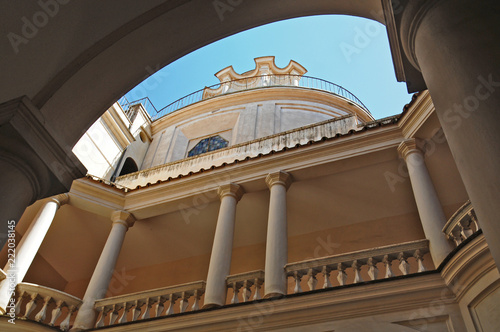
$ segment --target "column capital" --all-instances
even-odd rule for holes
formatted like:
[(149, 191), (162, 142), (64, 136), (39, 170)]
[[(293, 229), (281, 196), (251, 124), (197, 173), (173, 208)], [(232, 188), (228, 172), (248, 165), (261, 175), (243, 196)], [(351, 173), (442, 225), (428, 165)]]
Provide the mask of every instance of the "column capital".
[(68, 203), (69, 199), (69, 195), (68, 193), (65, 193), (61, 194), (50, 197), (50, 201), (51, 200), (55, 202), (59, 205), (59, 207)]
[(287, 190), (291, 184), (293, 180), (291, 175), (290, 174), (283, 171), (279, 171), (277, 172), (268, 174), (265, 180), (267, 185), (269, 189), (276, 184), (280, 184), (284, 186)]
[(119, 223), (124, 224), (127, 228), (127, 229), (133, 226), (136, 220), (134, 216), (128, 212), (121, 210), (116, 210), (118, 211), (114, 211), (111, 215), (111, 220), (113, 221), (113, 225), (115, 223)]
[(397, 149), (400, 156), (402, 158), (406, 160), (407, 156), (412, 153), (416, 153), (423, 154), (423, 152), (417, 145), (417, 140), (414, 138), (408, 138), (410, 139), (406, 139), (401, 142)]
[(237, 201), (239, 201), (244, 193), (244, 191), (241, 186), (238, 185), (233, 183), (229, 183), (229, 184), (219, 186), (217, 192), (221, 200), (224, 196), (225, 196), (229, 195), (234, 197)]

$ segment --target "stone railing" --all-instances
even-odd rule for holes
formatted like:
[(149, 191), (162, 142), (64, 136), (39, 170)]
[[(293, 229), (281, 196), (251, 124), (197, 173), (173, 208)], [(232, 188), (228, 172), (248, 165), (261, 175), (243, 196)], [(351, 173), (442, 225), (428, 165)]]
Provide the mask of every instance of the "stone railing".
[(233, 290), (233, 295), (231, 300), (231, 304), (240, 302), (239, 297), (240, 288), (243, 302), (249, 301), (252, 294), (253, 293), (252, 301), (255, 300), (261, 299), (260, 289), (264, 281), (264, 271), (260, 270), (249, 272), (228, 276), (226, 279), (227, 287)]
[[(69, 329), (72, 316), (78, 309), (83, 301), (78, 298), (54, 289), (29, 283), (19, 283), (16, 288), (17, 300), (15, 310), (16, 316), (22, 319), (32, 320), (55, 327), (59, 317), (65, 312), (65, 318), (59, 324), (59, 330), (66, 331)], [(23, 302), (27, 300), (24, 310), (22, 310)], [(41, 308), (38, 310), (34, 309)]]
[(470, 201), (468, 201), (458, 209), (451, 217), (447, 222), (442, 230), (446, 237), (454, 242), (456, 246), (460, 245), (463, 241), (479, 230), (480, 228), (474, 209)]
[[(205, 290), (205, 281), (199, 281), (175, 286), (156, 289), (130, 294), (112, 297), (96, 301), (95, 305), (95, 309), (101, 313), (95, 327), (107, 326), (124, 323), (128, 321), (134, 321), (147, 319), (153, 317), (167, 316), (176, 313), (185, 313), (189, 305), (189, 299), (193, 298), (191, 307), (191, 311), (197, 311), (200, 307), (199, 301)], [(178, 299), (180, 299), (178, 307), (175, 304)], [(153, 305), (155, 305), (154, 313), (151, 313)], [(165, 303), (168, 303), (168, 307), (165, 312)], [(111, 311), (109, 320), (105, 319)], [(129, 314), (133, 307), (133, 311), (131, 315)]]
[[(337, 286), (342, 286), (352, 283), (359, 283), (364, 281), (363, 274), (367, 274), (370, 281), (378, 279), (378, 266), (383, 267), (383, 278), (390, 278), (399, 275), (407, 275), (411, 273), (417, 273), (425, 271), (423, 263), (423, 255), (428, 253), (428, 240), (420, 240), (400, 244), (392, 245), (336, 255), (287, 264), (285, 268), (288, 276), (294, 279), (294, 293), (299, 293), (303, 291), (301, 285), (302, 277), (307, 276), (307, 283), (309, 290), (315, 290), (318, 283), (317, 275), (320, 274), (322, 281), (322, 288), (327, 288)], [(337, 273), (335, 286), (331, 281), (330, 276), (334, 270)], [(408, 258), (413, 258), (415, 267), (411, 268)], [(396, 265), (400, 273), (394, 273)], [(348, 283), (348, 269), (351, 275)], [(366, 273), (361, 271), (366, 267)], [(396, 264), (393, 268), (393, 260)]]

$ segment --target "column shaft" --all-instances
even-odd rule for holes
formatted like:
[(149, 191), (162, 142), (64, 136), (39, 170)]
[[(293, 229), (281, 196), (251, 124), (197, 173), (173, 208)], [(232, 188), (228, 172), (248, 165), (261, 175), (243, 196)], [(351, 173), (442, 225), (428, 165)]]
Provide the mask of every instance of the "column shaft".
[(423, 153), (417, 148), (414, 139), (403, 141), (399, 148), (400, 154), (405, 158), (418, 211), (424, 232), (426, 237), (429, 241), (430, 253), (436, 267), (442, 262), (452, 249), (452, 245), (446, 238), (442, 231), (446, 222), (446, 218), (429, 174), (425, 165)]
[(38, 212), (25, 234), (16, 246), (15, 251), (15, 263), (13, 269), (9, 261), (4, 268), (4, 272), (10, 277), (11, 275), (15, 278), (14, 282), (8, 278), (0, 284), (0, 312), (4, 310), (10, 298), (10, 289), (9, 285), (16, 284), (22, 282), (42, 243), (51, 225), (56, 213), (60, 206), (68, 201), (69, 196), (66, 194), (61, 194), (49, 199)]
[(113, 221), (112, 228), (106, 242), (88, 286), (83, 299), (83, 302), (78, 312), (72, 331), (78, 331), (88, 329), (93, 327), (96, 317), (96, 313), (94, 306), (96, 300), (104, 298), (110, 283), (121, 248), (128, 228), (132, 226), (134, 222), (133, 216), (123, 211), (116, 211), (112, 217)]
[(243, 192), (240, 186), (233, 184), (222, 186), (218, 190), (221, 202), (216, 228), (210, 261), (206, 287), (204, 304), (203, 308), (207, 308), (224, 305), (226, 301), (226, 278), (230, 272), (236, 212), (236, 205)]
[(287, 173), (281, 172), (272, 174), (265, 178), (270, 190), (270, 199), (266, 248), (265, 273), (265, 298), (287, 294), (287, 279), (284, 267), (288, 263), (287, 226), (286, 199), (286, 193), (288, 188), (291, 183), (291, 177)]

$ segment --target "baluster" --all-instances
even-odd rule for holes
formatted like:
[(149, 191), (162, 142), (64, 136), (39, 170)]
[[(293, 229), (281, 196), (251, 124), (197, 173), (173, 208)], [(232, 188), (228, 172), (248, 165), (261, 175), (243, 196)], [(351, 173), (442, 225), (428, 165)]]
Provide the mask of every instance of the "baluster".
[(123, 304), (123, 311), (121, 316), (118, 320), (118, 324), (121, 324), (127, 322), (127, 317), (130, 310), (133, 306), (133, 304), (125, 302)]
[(60, 327), (59, 325), (60, 330), (65, 331), (69, 330), (70, 322), (71, 317), (73, 313), (77, 310), (77, 306), (72, 305), (68, 307), (68, 312), (65, 319), (61, 322)]
[(177, 298), (178, 297), (174, 294), (170, 294), (169, 297), (168, 302), (169, 300), (169, 306), (165, 314), (165, 315), (169, 315), (174, 314), (174, 308), (175, 302)]
[(104, 322), (107, 315), (111, 310), (111, 308), (109, 307), (102, 307), (101, 311), (101, 315), (95, 326), (96, 328), (104, 326)]
[(251, 292), (252, 281), (249, 280), (245, 280), (244, 282), (243, 280), (242, 293), (243, 302), (247, 302), (249, 299), (251, 295), (252, 290)]
[(367, 262), (367, 263), (369, 267), (368, 272), (369, 277), (370, 275), (371, 280), (376, 280), (378, 276), (378, 269), (376, 265), (377, 263), (377, 261), (371, 257), (370, 257)]
[(363, 282), (363, 280), (360, 274), (361, 265), (358, 260), (354, 260), (351, 266), (353, 268), (354, 272), (354, 279), (353, 283), (356, 283)]
[(385, 255), (383, 259), (383, 261), (385, 268), (385, 278), (390, 278), (394, 276), (393, 272), (392, 271), (391, 266), (392, 260), (389, 255)]
[(403, 275), (407, 275), (409, 272), (410, 267), (405, 256), (403, 252), (400, 252), (398, 256), (398, 260), (400, 261), (399, 268)]
[(238, 295), (239, 291), (239, 283), (235, 281), (236, 282), (233, 282), (231, 286), (233, 290), (233, 296), (231, 300), (231, 304), (238, 303), (239, 303)]
[(316, 273), (317, 273), (314, 269), (310, 268), (308, 271), (308, 281), (307, 283), (310, 291), (315, 290), (318, 280), (317, 282)]
[(110, 316), (110, 320), (108, 325), (112, 325), (115, 324), (115, 323), (118, 318), (119, 314), (119, 310), (120, 310), (124, 307), (120, 304), (114, 304), (112, 308), (111, 314)]
[(36, 308), (37, 304), (36, 305), (36, 300), (38, 296), (38, 294), (37, 293), (33, 293), (32, 295), (31, 293), (31, 300), (26, 304), (25, 313), (23, 317), (24, 318), (28, 318), (28, 317), (32, 311)]
[(45, 320), (46, 316), (47, 307), (50, 302), (52, 299), (52, 297), (51, 296), (47, 296), (44, 298), (44, 302), (43, 305), (41, 309), (35, 317), (35, 321), (39, 322), (43, 322)]
[(185, 312), (187, 308), (189, 303), (188, 302), (189, 297), (190, 297), (189, 293), (185, 292), (182, 292), (182, 294), (180, 304), (180, 313), (181, 313)]
[(167, 298), (160, 296), (159, 295), (157, 301), (158, 303), (155, 312), (155, 317), (160, 317), (164, 309), (164, 303), (166, 302)]
[(476, 215), (474, 210), (470, 210), (468, 214), (471, 220), (474, 225), (475, 229), (475, 233), (476, 232), (480, 229)]
[(332, 285), (330, 281), (330, 275), (331, 269), (325, 265), (322, 269), (322, 273), (324, 278), (323, 289), (327, 288), (332, 287)]
[(201, 292), (199, 290), (195, 290), (194, 293), (193, 298), (194, 296), (194, 302), (191, 308), (191, 311), (194, 311), (199, 310), (199, 301), (201, 296)]
[(337, 268), (338, 271), (337, 280), (338, 281), (340, 286), (342, 286), (346, 284), (346, 281), (347, 275), (345, 271), (345, 267), (344, 264), (340, 263), (338, 263)]
[(140, 315), (141, 313), (141, 309), (144, 304), (144, 302), (140, 300), (136, 300), (135, 302), (135, 306), (134, 308), (132, 317), (132, 321), (136, 321)]
[(301, 275), (300, 271), (294, 271), (293, 273), (293, 277), (295, 281), (294, 293), (301, 293), (302, 291), (300, 283), (301, 282), (302, 274)]
[(417, 260), (418, 270), (417, 272), (424, 272), (426, 270), (423, 264), (423, 255), (422, 255), (420, 250), (417, 249), (414, 254), (415, 259)]
[(262, 282), (259, 278), (255, 278), (254, 282), (255, 288), (255, 293), (253, 299), (253, 300), (257, 300), (261, 299), (260, 289), (262, 284)]
[(459, 227), (454, 227), (456, 228), (453, 228), (449, 236), (449, 238), (450, 238), (454, 241), (456, 246), (459, 246), (462, 242), (462, 238), (461, 233)]
[(62, 300), (58, 300), (57, 302), (56, 300), (56, 307), (52, 310), (51, 315), (51, 319), (49, 323), (49, 326), (54, 326), (57, 319), (58, 319), (62, 312), (62, 306), (66, 303)]
[(23, 291), (19, 294), (15, 308), (15, 312), (16, 316), (18, 316), (20, 312), (24, 296), (26, 295), (25, 291)]
[(153, 299), (149, 298), (147, 298), (145, 302), (145, 309), (143, 315), (141, 316), (141, 320), (150, 318), (150, 313), (151, 307), (157, 302)]
[(470, 227), (470, 222), (467, 222), (466, 220), (466, 225), (462, 224), (462, 222), (459, 222), (460, 233), (465, 240), (473, 234), (473, 232)]

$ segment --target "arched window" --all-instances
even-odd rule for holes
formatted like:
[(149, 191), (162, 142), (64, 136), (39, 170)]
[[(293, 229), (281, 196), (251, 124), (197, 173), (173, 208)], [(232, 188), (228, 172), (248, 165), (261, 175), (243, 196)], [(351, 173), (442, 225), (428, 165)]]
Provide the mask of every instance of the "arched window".
[(188, 153), (188, 157), (189, 157), (201, 154), (207, 152), (212, 151), (223, 148), (228, 146), (228, 141), (218, 135), (216, 135), (211, 137), (203, 139), (194, 146)]
[(120, 176), (128, 174), (135, 172), (139, 171), (138, 170), (137, 164), (135, 162), (131, 157), (127, 157), (122, 167), (121, 171), (119, 175)]

